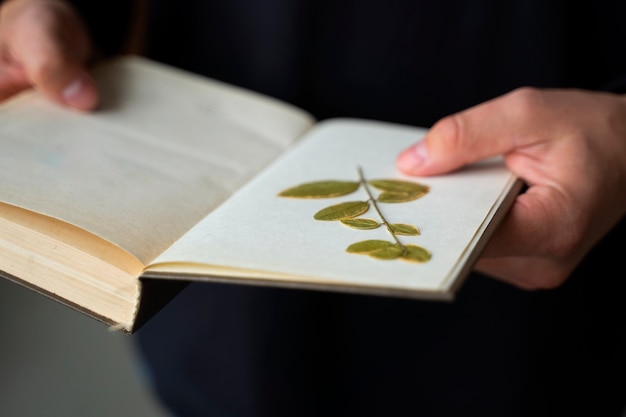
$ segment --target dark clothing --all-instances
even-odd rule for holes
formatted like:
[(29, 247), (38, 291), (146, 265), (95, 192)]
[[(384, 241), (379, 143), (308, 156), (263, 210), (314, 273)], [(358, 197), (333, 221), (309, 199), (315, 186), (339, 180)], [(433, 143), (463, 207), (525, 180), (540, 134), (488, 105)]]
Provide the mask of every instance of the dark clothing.
[(615, 0), (580, 3), (568, 1), (522, 0), (514, 1), (482, 0), (420, 0), (282, 0), (176, 1), (152, 0), (151, 29), (148, 54), (157, 59), (287, 100), (305, 108), (319, 118), (338, 116), (365, 117), (428, 126), (441, 117), (510, 91), (518, 86), (601, 88), (626, 73), (626, 26), (623, 22), (626, 15), (626, 3)]
[[(525, 292), (474, 273), (453, 303), (426, 302), (391, 298), (213, 284), (193, 284), (135, 335), (163, 400), (178, 416), (482, 416), (620, 416), (626, 402), (626, 283), (621, 256), (626, 227), (623, 221), (587, 258), (566, 284), (556, 290)], [(389, 0), (151, 1), (147, 55), (159, 60), (284, 99), (308, 110), (320, 119), (337, 116), (364, 117), (429, 127), (439, 118), (523, 86), (626, 90), (626, 1), (575, 2), (539, 0), (486, 0), (450, 1)]]

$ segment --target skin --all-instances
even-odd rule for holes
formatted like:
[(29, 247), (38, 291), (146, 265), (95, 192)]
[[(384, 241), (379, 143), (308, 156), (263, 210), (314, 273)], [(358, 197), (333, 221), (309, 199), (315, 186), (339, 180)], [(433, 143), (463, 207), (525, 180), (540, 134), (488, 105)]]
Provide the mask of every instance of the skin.
[(626, 210), (626, 96), (614, 94), (577, 90), (544, 90), (522, 88), (505, 95), (445, 118), (434, 125), (422, 142), (405, 150), (398, 156), (397, 166), (409, 175), (433, 175), (445, 173), (486, 157), (502, 154), (509, 169), (523, 179), (528, 186), (527, 190), (516, 198), (511, 210), (491, 240), (477, 265), (477, 270), (525, 289), (549, 289), (561, 285), (589, 250), (623, 218)]
[[(403, 151), (397, 158), (397, 168), (410, 175), (423, 176), (442, 174), (487, 157), (504, 154), (506, 165), (528, 185), (526, 191), (517, 197), (510, 212), (496, 232), (477, 264), (477, 270), (526, 290), (556, 288), (563, 283), (589, 250), (623, 218), (626, 210), (626, 96), (590, 91), (522, 88), (443, 119), (433, 126), (423, 140)], [(92, 50), (86, 30), (78, 16), (63, 0), (8, 0), (0, 8), (0, 102), (27, 88), (34, 87), (58, 103), (83, 111), (93, 110), (98, 104), (98, 91), (88, 71)]]
[(83, 111), (91, 110), (96, 107), (98, 100), (98, 92), (94, 82), (87, 69), (87, 65), (92, 56), (92, 47), (85, 27), (76, 12), (63, 0), (11, 0), (4, 3), (0, 9), (0, 102), (27, 88), (34, 87), (56, 102)]

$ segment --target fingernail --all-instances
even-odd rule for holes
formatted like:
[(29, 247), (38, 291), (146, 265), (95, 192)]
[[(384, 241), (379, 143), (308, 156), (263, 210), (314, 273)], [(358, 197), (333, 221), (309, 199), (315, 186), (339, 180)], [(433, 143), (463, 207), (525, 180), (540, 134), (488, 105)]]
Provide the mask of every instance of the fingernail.
[(424, 142), (418, 142), (413, 148), (414, 166), (421, 166), (426, 161), (427, 155), (427, 150), (426, 146)]
[(68, 84), (62, 91), (62, 98), (67, 105), (80, 109), (87, 110), (92, 108), (96, 105), (97, 97), (95, 91), (90, 86), (83, 77), (78, 77)]
[(62, 93), (63, 99), (70, 102), (79, 96), (84, 86), (84, 82), (82, 78), (78, 78), (69, 83), (65, 88)]
[(411, 173), (422, 165), (423, 165), (426, 160), (427, 154), (426, 145), (422, 142), (420, 142), (415, 145), (410, 147), (403, 151), (398, 159), (398, 164), (401, 169), (406, 172)]

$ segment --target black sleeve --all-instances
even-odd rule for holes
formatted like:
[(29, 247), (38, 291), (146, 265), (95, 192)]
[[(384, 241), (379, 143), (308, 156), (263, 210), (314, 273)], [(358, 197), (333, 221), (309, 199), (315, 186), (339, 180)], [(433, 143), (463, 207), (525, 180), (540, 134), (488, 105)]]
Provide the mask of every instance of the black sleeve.
[(107, 56), (122, 52), (126, 45), (129, 37), (135, 9), (135, 1), (129, 0), (108, 0), (104, 1), (90, 0), (70, 0), (70, 2), (82, 17), (86, 25), (92, 40), (97, 50)]
[(603, 86), (602, 90), (622, 94), (626, 94), (626, 74), (623, 75), (612, 80), (608, 83)]

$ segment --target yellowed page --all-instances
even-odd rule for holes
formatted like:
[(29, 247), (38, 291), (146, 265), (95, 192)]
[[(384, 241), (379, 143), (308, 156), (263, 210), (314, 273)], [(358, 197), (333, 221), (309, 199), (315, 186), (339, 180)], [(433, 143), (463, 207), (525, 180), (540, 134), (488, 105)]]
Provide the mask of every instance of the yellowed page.
[[(150, 270), (172, 275), (183, 273), (211, 279), (227, 279), (261, 283), (409, 295), (447, 299), (479, 252), (481, 243), (501, 204), (509, 199), (517, 181), (499, 159), (491, 159), (446, 176), (415, 178), (403, 176), (395, 169), (395, 158), (402, 149), (421, 139), (424, 129), (367, 121), (337, 119), (318, 124), (304, 139), (212, 213), (157, 259)], [(359, 165), (366, 179), (390, 179), (415, 181), (429, 186), (429, 192), (417, 200), (401, 203), (378, 204), (388, 222), (414, 225), (421, 231), (420, 236), (398, 236), (402, 243), (420, 245), (433, 255), (426, 263), (411, 263), (401, 260), (382, 260), (363, 255), (346, 253), (345, 249), (353, 243), (372, 239), (394, 241), (385, 227), (369, 230), (351, 229), (336, 221), (317, 221), (313, 216), (321, 209), (347, 201), (367, 201), (369, 197), (363, 187), (348, 195), (322, 199), (277, 198), (279, 192), (302, 183), (323, 180), (359, 181)], [(368, 211), (360, 217), (381, 220), (371, 205)]]
[(25, 285), (109, 324), (121, 324), (123, 329), (131, 329), (135, 317), (137, 300), (141, 284), (137, 278), (144, 266), (135, 258), (118, 247), (83, 230), (54, 219), (13, 206), (0, 203), (0, 263), (3, 267), (0, 274)]
[(313, 124), (312, 118), (306, 113), (277, 101), (134, 57), (129, 57), (98, 68), (96, 75), (103, 96), (101, 108), (91, 114), (79, 113), (51, 103), (36, 93), (28, 92), (0, 107), (0, 201), (60, 219), (96, 234), (128, 251), (145, 264), (151, 260), (279, 154)]

